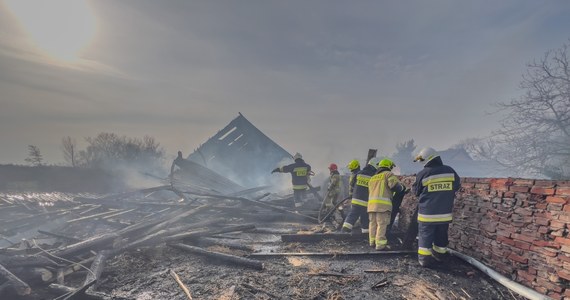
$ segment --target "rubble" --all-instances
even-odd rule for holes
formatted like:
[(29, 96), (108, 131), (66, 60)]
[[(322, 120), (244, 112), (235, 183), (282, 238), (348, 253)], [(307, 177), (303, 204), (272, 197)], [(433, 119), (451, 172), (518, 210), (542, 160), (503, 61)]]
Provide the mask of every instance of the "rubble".
[[(424, 295), (444, 295), (452, 300), (466, 297), (461, 289), (485, 299), (502, 299), (501, 293), (508, 294), (504, 289), (486, 278), (484, 274), (458, 261), (454, 261), (460, 268), (442, 271), (423, 270), (416, 264), (414, 250), (403, 249), (396, 238), (391, 239), (392, 250), (381, 252), (370, 251), (366, 244), (367, 236), (360, 234), (337, 234), (330, 224), (317, 225), (319, 200), (310, 201), (301, 210), (309, 214), (293, 211), (291, 207), (276, 205), (282, 198), (259, 189), (237, 196), (186, 189), (182, 186), (165, 186), (112, 195), (82, 195), (72, 198), (65, 196), (60, 202), (55, 197), (51, 206), (35, 205), (33, 196), (20, 203), (2, 203), (2, 231), (8, 244), (0, 250), (0, 262), (11, 275), (0, 277), (0, 295), (13, 299), (233, 299), (345, 299), (367, 297), (382, 299), (414, 299), (419, 288)], [(255, 219), (254, 215), (281, 215), (280, 219)], [(23, 241), (14, 239), (21, 229), (30, 232)], [(473, 276), (489, 284), (484, 287), (478, 282), (473, 283)], [(16, 199), (15, 195), (2, 195), (2, 199)], [(58, 224), (45, 229), (44, 223)], [(369, 269), (382, 270), (386, 272), (373, 272)], [(452, 298), (452, 293), (463, 296)], [(170, 273), (176, 274), (176, 281)]]

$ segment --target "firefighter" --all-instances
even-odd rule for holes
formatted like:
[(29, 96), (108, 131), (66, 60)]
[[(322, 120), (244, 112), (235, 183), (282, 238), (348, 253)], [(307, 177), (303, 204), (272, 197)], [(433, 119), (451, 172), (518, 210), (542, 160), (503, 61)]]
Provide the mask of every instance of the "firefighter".
[(376, 172), (377, 166), (379, 162), (379, 158), (373, 157), (361, 171), (357, 173), (355, 186), (352, 194), (351, 207), (350, 211), (343, 224), (342, 231), (345, 232), (351, 232), (354, 225), (359, 218), (362, 229), (362, 233), (367, 233), (369, 232), (368, 228), (369, 224), (367, 209), (368, 203), (367, 204), (369, 194), (368, 189), (368, 184), (370, 179)]
[(341, 180), (337, 165), (332, 162), (329, 166), (330, 175), (328, 187), (327, 191), (327, 195), (325, 199), (325, 206), (327, 209), (327, 211), (333, 208), (337, 203), (338, 198), (340, 194), (340, 184)]
[(302, 202), (306, 191), (309, 187), (309, 176), (311, 173), (311, 166), (304, 161), (300, 153), (296, 153), (293, 157), (295, 162), (292, 164), (276, 168), (270, 173), (280, 172), (281, 173), (290, 173), (292, 177), (293, 192), (294, 196), (293, 202), (295, 207), (299, 207), (302, 206)]
[(378, 169), (376, 174), (369, 180), (369, 196), (367, 209), (369, 216), (369, 242), (371, 247), (375, 247), (376, 250), (384, 250), (387, 246), (388, 241), (386, 237), (386, 232), (387, 226), (390, 222), (392, 207), (392, 202), (395, 194), (403, 194), (407, 191), (405, 187), (391, 171), (396, 165), (390, 159), (384, 158), (378, 164)]
[(183, 157), (182, 156), (182, 152), (180, 151), (178, 151), (177, 156), (177, 158), (172, 162), (169, 176), (169, 180), (172, 182), (174, 175), (175, 167), (178, 166), (181, 170), (182, 168), (182, 167), (185, 163), (185, 161)]
[(455, 194), (460, 188), (460, 178), (454, 169), (444, 164), (438, 153), (432, 148), (423, 148), (415, 158), (413, 162), (422, 162), (425, 166), (416, 176), (416, 180), (413, 186), (413, 190), (418, 199), (418, 230), (419, 234), (418, 249), (418, 256), (419, 264), (423, 267), (432, 267), (438, 262), (440, 263), (444, 261), (447, 255), (448, 235), (448, 229), (449, 225), (452, 221), (452, 213)]
[(355, 159), (355, 160), (350, 161), (348, 165), (347, 166), (351, 173), (350, 178), (349, 176), (348, 196), (352, 198), (352, 194), (356, 181), (356, 177), (358, 173), (361, 170), (360, 167), (359, 161)]

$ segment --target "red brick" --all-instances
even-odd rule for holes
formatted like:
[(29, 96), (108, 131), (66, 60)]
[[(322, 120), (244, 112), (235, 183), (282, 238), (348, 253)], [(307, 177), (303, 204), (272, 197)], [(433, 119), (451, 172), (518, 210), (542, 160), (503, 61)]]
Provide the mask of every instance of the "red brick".
[(562, 292), (562, 288), (561, 287), (550, 282), (545, 279), (539, 278), (537, 278), (537, 283), (541, 286), (547, 288), (547, 289), (558, 293)]
[(556, 203), (552, 203), (547, 206), (547, 210), (552, 211), (553, 211), (557, 212), (562, 211), (563, 207), (563, 205), (561, 204)]
[(555, 181), (556, 186), (559, 187), (570, 187), (570, 181)]
[(558, 220), (567, 224), (570, 223), (570, 215), (564, 214), (560, 214), (562, 215), (558, 215)]
[(515, 194), (514, 192), (504, 192), (503, 195), (504, 198), (514, 198)]
[(560, 300), (562, 299), (562, 295), (559, 293), (554, 292), (550, 292), (546, 295), (555, 300)]
[(470, 189), (474, 187), (476, 185), (473, 183), (462, 182), (461, 185), (462, 188)]
[(538, 253), (544, 256), (551, 257), (556, 257), (557, 255), (557, 250), (554, 250), (550, 248), (544, 247), (531, 246), (531, 251)]
[(551, 248), (560, 249), (561, 247), (561, 246), (551, 241), (546, 241), (543, 240), (539, 241), (534, 241), (533, 244), (534, 245), (541, 247), (547, 247)]
[(567, 223), (556, 220), (551, 220), (550, 223), (550, 228), (555, 229), (564, 229), (566, 226), (566, 224)]
[(535, 216), (534, 222), (535, 224), (540, 225), (548, 226), (550, 222), (550, 220), (546, 218), (536, 217)]
[(509, 191), (520, 193), (528, 193), (530, 189), (530, 187), (526, 186), (511, 186), (510, 188), (509, 186)]
[(543, 210), (547, 208), (547, 203), (538, 203), (535, 205), (536, 209), (538, 209)]
[(531, 216), (533, 213), (533, 211), (528, 209), (522, 208), (516, 208), (514, 212), (520, 215), (525, 216)]
[(536, 278), (536, 276), (532, 275), (525, 271), (521, 270), (517, 270), (518, 277), (522, 278), (529, 282), (533, 282)]
[(516, 240), (520, 240), (532, 243), (533, 242), (537, 239), (534, 237), (529, 236), (515, 233), (516, 234), (512, 234), (511, 237)]
[(556, 184), (556, 182), (551, 180), (535, 180), (534, 184), (535, 186), (548, 187), (554, 187)]
[(514, 185), (524, 185), (533, 186), (534, 184), (534, 180), (530, 179), (515, 179), (513, 182)]
[(570, 187), (557, 187), (556, 189), (556, 193), (554, 194), (559, 195), (570, 195)]
[(560, 237), (556, 237), (555, 240), (556, 243), (563, 245), (570, 246), (570, 239)]
[(565, 198), (552, 196), (548, 196), (546, 199), (547, 202), (550, 203), (565, 204), (567, 203), (567, 199)]
[(560, 260), (564, 262), (570, 263), (570, 256), (562, 253), (561, 253), (556, 257)]
[(553, 188), (547, 188), (543, 187), (533, 186), (530, 191), (532, 194), (549, 195), (554, 195), (555, 193), (555, 189)]
[(545, 295), (548, 291), (549, 290), (544, 287), (540, 286), (537, 286), (533, 288), (535, 289), (535, 290), (540, 293)]
[(505, 244), (513, 246), (515, 245), (515, 241), (507, 237), (502, 236), (498, 235), (497, 237), (497, 241), (498, 241)]
[(523, 264), (527, 264), (528, 263), (528, 259), (524, 257), (517, 255), (513, 253), (511, 253), (507, 258), (512, 260)]
[(529, 250), (532, 244), (520, 241), (515, 241), (513, 246), (519, 249), (525, 250)]
[(560, 270), (560, 271), (557, 272), (557, 275), (562, 278), (566, 280), (570, 281), (570, 272), (568, 272)]
[(538, 229), (538, 233), (545, 234), (547, 234), (549, 231), (548, 227), (544, 226), (540, 226)]
[(489, 190), (489, 184), (481, 183), (476, 183), (474, 186), (475, 189)]

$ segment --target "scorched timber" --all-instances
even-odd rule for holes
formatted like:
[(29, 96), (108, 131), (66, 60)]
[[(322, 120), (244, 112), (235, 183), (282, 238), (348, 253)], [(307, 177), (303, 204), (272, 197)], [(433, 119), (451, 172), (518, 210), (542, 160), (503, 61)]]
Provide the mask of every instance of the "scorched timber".
[(253, 205), (269, 209), (277, 212), (289, 214), (301, 217), (306, 220), (309, 220), (315, 223), (319, 221), (316, 218), (298, 213), (293, 211), (291, 211), (272, 205), (259, 201), (249, 199), (241, 197), (236, 197), (220, 195), (210, 194), (202, 194), (192, 193), (184, 191), (184, 193), (194, 194), (196, 195), (213, 198), (224, 199), (235, 200), (240, 201), (244, 203)]
[(170, 244), (171, 247), (181, 250), (193, 253), (198, 254), (217, 259), (221, 261), (227, 262), (233, 264), (255, 269), (258, 270), (263, 270), (263, 263), (259, 261), (254, 260), (240, 257), (232, 255), (226, 254), (205, 250), (201, 248), (187, 245), (183, 244)]
[(0, 275), (8, 280), (18, 295), (28, 295), (31, 293), (31, 289), (29, 285), (20, 279), (9, 271), (4, 266), (0, 265)]
[(368, 239), (368, 234), (359, 233), (355, 234), (341, 233), (326, 233), (322, 234), (287, 234), (281, 235), (282, 242), (291, 242), (310, 243), (314, 243), (319, 242), (324, 240), (347, 241), (360, 241)]
[(251, 257), (272, 257), (295, 256), (332, 256), (336, 257), (345, 256), (352, 256), (350, 257), (359, 256), (373, 256), (396, 255), (403, 255), (414, 254), (418, 252), (411, 250), (402, 250), (400, 251), (385, 251), (363, 252), (328, 252), (322, 253), (316, 252), (298, 253), (294, 252), (278, 253), (255, 253), (248, 255)]

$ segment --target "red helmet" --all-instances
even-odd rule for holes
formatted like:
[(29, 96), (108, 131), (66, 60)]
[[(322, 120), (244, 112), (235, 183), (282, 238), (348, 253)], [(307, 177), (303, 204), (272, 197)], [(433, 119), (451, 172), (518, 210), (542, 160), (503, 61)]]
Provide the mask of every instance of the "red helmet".
[(338, 166), (336, 164), (332, 163), (329, 165), (329, 169), (330, 171), (334, 171), (338, 170)]

